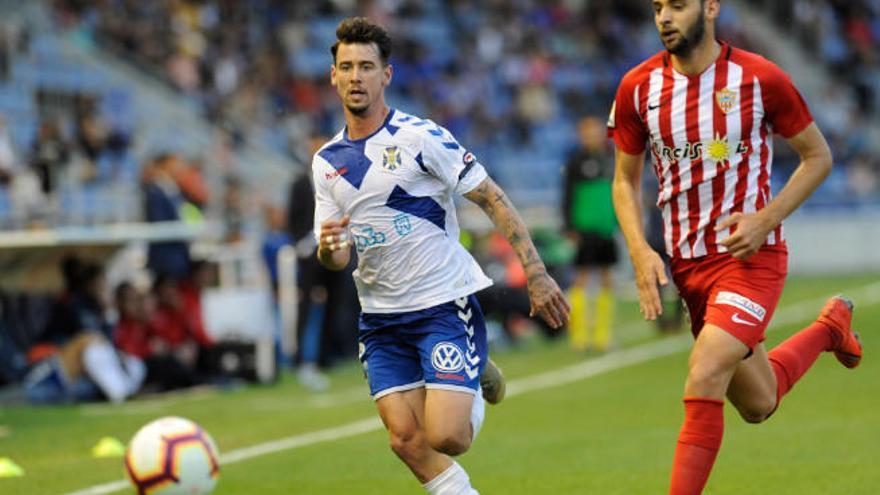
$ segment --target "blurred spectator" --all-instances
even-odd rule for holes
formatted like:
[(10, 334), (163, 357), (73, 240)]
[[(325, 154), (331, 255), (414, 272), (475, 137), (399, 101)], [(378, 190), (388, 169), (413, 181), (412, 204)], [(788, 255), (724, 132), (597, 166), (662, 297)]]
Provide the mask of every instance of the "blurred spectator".
[(0, 114), (0, 186), (9, 186), (18, 170), (18, 164), (15, 151), (5, 118)]
[(283, 210), (273, 205), (267, 205), (265, 208), (265, 215), (266, 233), (264, 237), (262, 248), (262, 258), (269, 274), (269, 278), (273, 293), (277, 299), (279, 284), (278, 255), (282, 249), (287, 246), (293, 246), (294, 242), (293, 238), (285, 228), (285, 224), (286, 218)]
[[(618, 227), (611, 199), (611, 185), (614, 173), (614, 158), (606, 136), (605, 124), (602, 119), (594, 116), (582, 119), (578, 125), (579, 146), (569, 153), (564, 172), (562, 215), (566, 235), (578, 246), (574, 264), (576, 274), (568, 295), (571, 306), (571, 316), (568, 329), (571, 345), (575, 350), (584, 351), (592, 347), (603, 353), (611, 344), (611, 329), (613, 321), (614, 297), (612, 269), (619, 259), (615, 237)], [(590, 273), (598, 270), (599, 278), (599, 287), (594, 310), (590, 296)]]
[[(180, 160), (172, 154), (161, 154), (147, 163), (143, 170), (142, 181), (146, 222), (158, 222), (179, 221), (183, 218), (181, 211), (185, 203), (181, 190), (174, 178)], [(190, 257), (188, 244), (183, 241), (151, 242), (148, 249), (147, 267), (156, 275), (173, 277), (179, 280), (187, 276), (190, 270)]]
[[(95, 264), (81, 262), (75, 258), (66, 258), (61, 266), (66, 288), (54, 305), (49, 322), (42, 335), (28, 351), (28, 359), (35, 364), (25, 379), (26, 389), (30, 398), (37, 402), (54, 402), (95, 398), (96, 391), (112, 402), (121, 402), (138, 391), (146, 374), (146, 367), (136, 356), (118, 353), (111, 343), (112, 326), (107, 319), (107, 289), (103, 268)], [(80, 377), (87, 377), (94, 386), (90, 387), (88, 382), (81, 382)]]
[(71, 152), (70, 145), (64, 138), (57, 123), (53, 121), (44, 121), (40, 126), (36, 139), (33, 146), (32, 164), (40, 180), (41, 188), (44, 194), (52, 195), (59, 185), (59, 176), (68, 163)]
[(244, 187), (241, 179), (233, 175), (228, 175), (225, 180), (225, 187), (222, 206), (223, 210), (223, 220), (225, 224), (225, 238), (226, 242), (234, 243), (241, 241), (244, 237), (245, 206), (244, 203)]
[(160, 275), (155, 279), (153, 287), (153, 294), (156, 300), (156, 310), (152, 320), (152, 326), (162, 345), (162, 351), (169, 350), (189, 371), (197, 371), (201, 367), (200, 360), (206, 359), (206, 352), (214, 345), (213, 341), (206, 331), (201, 319), (201, 313), (192, 310), (191, 303), (189, 309), (185, 298), (182, 294), (178, 282), (172, 278)]
[(119, 349), (143, 360), (146, 367), (145, 388), (163, 391), (192, 386), (197, 382), (195, 374), (189, 369), (177, 360), (166, 343), (164, 343), (153, 325), (154, 304), (147, 295), (140, 292), (135, 286), (128, 282), (123, 282), (117, 286), (114, 292), (116, 308), (119, 317), (114, 330), (114, 343)]
[[(283, 328), (284, 323), (282, 319), (280, 286), (282, 282), (280, 277), (293, 277), (293, 273), (280, 273), (279, 256), (284, 249), (288, 248), (295, 254), (293, 238), (285, 228), (285, 215), (283, 210), (273, 205), (266, 205), (265, 212), (266, 233), (263, 240), (262, 249), (262, 258), (268, 273), (273, 295), (273, 310), (276, 326), (275, 339), (276, 355), (281, 364), (290, 365), (292, 356), (285, 356), (282, 351), (282, 335), (291, 329)], [(300, 380), (305, 384), (315, 389), (323, 389), (330, 384), (325, 377), (314, 380)], [(317, 374), (321, 374), (317, 369), (317, 351), (308, 362), (307, 366)], [(306, 365), (303, 359), (300, 359), (300, 367)]]
[(213, 346), (213, 340), (205, 327), (201, 301), (203, 291), (207, 288), (215, 285), (216, 266), (204, 260), (194, 260), (191, 265), (190, 274), (178, 283), (178, 289), (180, 296), (182, 312), (189, 318), (189, 324), (191, 331), (201, 345), (205, 347)]
[(61, 266), (65, 289), (58, 297), (52, 309), (48, 323), (42, 335), (43, 341), (61, 343), (70, 339), (83, 331), (97, 332), (106, 338), (112, 337), (112, 326), (106, 317), (107, 297), (106, 278), (102, 267), (96, 264), (82, 261), (75, 257), (66, 257)]
[(41, 221), (45, 220), (48, 212), (47, 206), (48, 202), (41, 188), (40, 181), (33, 168), (24, 166), (17, 155), (4, 117), (0, 115), (0, 188), (8, 190), (11, 212), (11, 223), (14, 228), (39, 226)]
[(314, 197), (310, 176), (306, 173), (299, 173), (292, 182), (289, 195), (286, 218), (273, 218), (273, 228), (278, 229), (286, 227), (287, 232), (277, 234), (276, 242), (282, 239), (293, 244), (295, 241), (298, 261), (298, 313), (297, 330), (299, 351), (297, 356), (298, 378), (301, 384), (313, 390), (323, 390), (329, 386), (329, 382), (318, 367), (321, 350), (321, 335), (323, 331), (327, 299), (327, 288), (321, 278), (325, 281), (331, 277), (320, 277), (329, 274), (317, 261), (315, 249), (317, 247), (312, 230), (314, 214)]
[[(313, 231), (314, 219), (314, 196), (310, 175), (304, 171), (295, 177), (291, 184), (287, 207), (287, 227), (296, 243), (298, 262), (299, 311), (298, 331), (300, 352), (297, 360), (305, 365), (302, 369), (303, 382), (307, 384), (310, 377), (316, 369), (311, 363), (327, 366), (340, 359), (356, 355), (357, 349), (357, 332), (360, 307), (351, 273), (355, 269), (352, 265), (339, 272), (327, 270), (317, 260), (316, 252), (317, 246)], [(321, 139), (314, 139), (312, 151), (323, 145)]]
[[(211, 199), (211, 193), (204, 176), (203, 165), (201, 159), (192, 159), (188, 163), (182, 161), (175, 167), (172, 170), (173, 177), (187, 201), (198, 208), (199, 210), (203, 210)], [(192, 220), (195, 218), (184, 218), (187, 220)]]
[(135, 394), (140, 388), (146, 373), (143, 363), (136, 357), (125, 354), (117, 354), (112, 345), (96, 333), (82, 333), (61, 344), (51, 353), (36, 360), (24, 379), (25, 392), (28, 399), (35, 403), (75, 402), (105, 398), (111, 402), (118, 403)]
[(76, 130), (76, 143), (86, 159), (86, 166), (81, 179), (86, 182), (98, 179), (99, 172), (98, 167), (98, 161), (107, 146), (108, 136), (108, 131), (101, 120), (91, 112), (78, 119)]

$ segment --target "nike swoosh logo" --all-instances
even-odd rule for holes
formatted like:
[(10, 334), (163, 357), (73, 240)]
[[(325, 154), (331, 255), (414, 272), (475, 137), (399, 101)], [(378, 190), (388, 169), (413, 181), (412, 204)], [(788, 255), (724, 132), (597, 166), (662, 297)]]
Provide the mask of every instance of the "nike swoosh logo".
[(742, 324), (750, 326), (757, 326), (757, 323), (752, 322), (741, 318), (738, 313), (734, 313), (734, 314), (731, 318), (731, 320), (735, 323)]
[(660, 107), (661, 105), (662, 104), (658, 104), (653, 106), (652, 105), (648, 105), (648, 110), (654, 110)]

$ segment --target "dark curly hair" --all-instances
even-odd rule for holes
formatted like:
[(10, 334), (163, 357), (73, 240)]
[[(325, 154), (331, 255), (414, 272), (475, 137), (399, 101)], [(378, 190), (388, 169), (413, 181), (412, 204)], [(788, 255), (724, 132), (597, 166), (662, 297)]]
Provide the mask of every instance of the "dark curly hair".
[(341, 43), (357, 43), (366, 44), (375, 43), (379, 50), (380, 57), (383, 65), (387, 65), (390, 57), (392, 44), (391, 39), (385, 29), (364, 17), (353, 17), (342, 20), (338, 26), (336, 32), (337, 41), (332, 45), (331, 51), (335, 65), (338, 48)]

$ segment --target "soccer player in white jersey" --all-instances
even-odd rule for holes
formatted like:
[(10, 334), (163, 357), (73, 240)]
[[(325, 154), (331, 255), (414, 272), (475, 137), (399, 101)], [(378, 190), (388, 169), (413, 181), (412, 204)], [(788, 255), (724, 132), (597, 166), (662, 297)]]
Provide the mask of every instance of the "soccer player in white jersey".
[[(481, 207), (512, 244), (525, 268), (533, 316), (538, 315), (554, 328), (562, 327), (568, 319), (569, 307), (555, 281), (548, 275), (521, 219), (502, 190), (488, 176), (473, 154), (466, 151), (449, 132), (430, 121), (387, 107), (383, 91), (393, 78), (389, 59), (391, 42), (384, 29), (362, 17), (341, 21), (332, 53), (331, 81), (342, 100), (346, 127), (314, 155), (313, 166), (316, 200), (315, 221), (319, 262), (331, 269), (343, 269), (350, 261), (352, 243), (357, 251), (357, 269), (354, 274), (362, 309), (359, 335), (361, 360), (379, 413), (389, 433), (391, 447), (431, 495), (476, 495), (466, 472), (451, 458), (467, 451), (482, 423), (484, 407), (479, 378), (487, 367), (486, 329), (474, 293), (492, 284), (461, 244), (452, 195), (461, 194)], [(483, 393), (490, 402), (499, 398), (497, 389)], [(498, 385), (497, 380), (483, 380), (484, 384)]]
[[(817, 188), (832, 168), (831, 154), (806, 105), (788, 76), (772, 63), (759, 56), (715, 40), (715, 21), (720, 11), (720, 0), (653, 0), (655, 23), (666, 49), (630, 71), (621, 82), (608, 124), (617, 146), (613, 199), (634, 266), (641, 310), (646, 319), (654, 320), (661, 310), (657, 284), (667, 284), (662, 260), (649, 246), (643, 234), (638, 194), (645, 153), (650, 152), (660, 186), (658, 205), (663, 211), (666, 249), (671, 259), (673, 278), (690, 311), (694, 341), (684, 393), (685, 418), (676, 447), (669, 491), (674, 495), (701, 494), (712, 467), (723, 435), (723, 401), (726, 396), (746, 421), (756, 424), (769, 418), (785, 395), (823, 351), (832, 351), (844, 367), (857, 367), (863, 351), (851, 327), (852, 303), (839, 296), (828, 300), (816, 321), (768, 352), (763, 345), (765, 330), (778, 302), (787, 272), (787, 252), (781, 222)], [(771, 197), (770, 183), (773, 132), (781, 134), (800, 157), (801, 164), (775, 199)]]

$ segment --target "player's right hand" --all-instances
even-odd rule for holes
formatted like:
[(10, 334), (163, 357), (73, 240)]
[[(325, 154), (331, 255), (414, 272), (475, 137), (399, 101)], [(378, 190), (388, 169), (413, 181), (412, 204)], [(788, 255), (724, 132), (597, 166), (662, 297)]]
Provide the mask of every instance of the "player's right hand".
[(662, 314), (662, 303), (659, 291), (659, 286), (665, 286), (669, 283), (666, 275), (665, 264), (657, 252), (650, 248), (646, 248), (633, 257), (633, 263), (641, 313), (646, 320), (652, 321)]
[(351, 218), (347, 215), (338, 220), (326, 220), (320, 224), (319, 250), (332, 253), (341, 250), (347, 250), (350, 245), (350, 241), (347, 227)]

